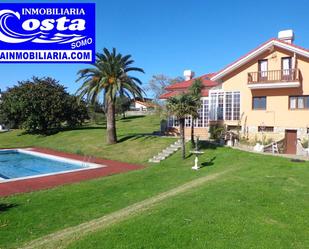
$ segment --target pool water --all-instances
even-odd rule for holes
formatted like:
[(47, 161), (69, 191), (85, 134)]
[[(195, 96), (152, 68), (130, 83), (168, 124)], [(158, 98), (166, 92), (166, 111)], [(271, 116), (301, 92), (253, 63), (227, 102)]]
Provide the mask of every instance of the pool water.
[(50, 174), (65, 171), (69, 171), (76, 170), (84, 168), (82, 164), (74, 163), (51, 159), (40, 156), (33, 155), (14, 150), (10, 150), (6, 151), (0, 151), (0, 179), (12, 179), (16, 178), (33, 176), (45, 174)]

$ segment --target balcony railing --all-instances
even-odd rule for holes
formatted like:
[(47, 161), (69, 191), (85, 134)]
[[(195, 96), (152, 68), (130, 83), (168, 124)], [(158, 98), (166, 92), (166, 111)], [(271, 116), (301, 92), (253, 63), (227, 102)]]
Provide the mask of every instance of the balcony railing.
[(248, 84), (263, 83), (268, 83), (287, 82), (292, 82), (299, 81), (299, 70), (297, 69), (286, 69), (284, 70), (278, 70), (266, 71), (252, 72), (248, 73)]

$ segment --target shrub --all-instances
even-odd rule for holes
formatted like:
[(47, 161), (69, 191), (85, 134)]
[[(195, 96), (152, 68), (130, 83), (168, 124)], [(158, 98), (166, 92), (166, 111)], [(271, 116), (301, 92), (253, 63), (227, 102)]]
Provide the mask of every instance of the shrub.
[(122, 114), (123, 118), (125, 118), (125, 112), (129, 110), (130, 108), (131, 102), (130, 98), (129, 98), (125, 96), (118, 96), (116, 99), (115, 108), (116, 114)]
[(83, 102), (78, 103), (76, 97), (70, 95), (66, 92), (65, 87), (59, 84), (55, 79), (49, 78), (42, 78), (34, 77), (30, 80), (18, 82), (18, 85), (8, 89), (5, 93), (3, 93), (0, 111), (0, 115), (6, 124), (10, 124), (14, 128), (23, 128), (28, 132), (34, 132), (47, 134), (49, 129), (59, 128), (64, 124), (70, 127), (80, 125), (88, 118), (87, 109), (85, 103)]
[(219, 124), (211, 124), (209, 128), (210, 138), (215, 140), (219, 140), (221, 137), (222, 133), (224, 130), (224, 126)]

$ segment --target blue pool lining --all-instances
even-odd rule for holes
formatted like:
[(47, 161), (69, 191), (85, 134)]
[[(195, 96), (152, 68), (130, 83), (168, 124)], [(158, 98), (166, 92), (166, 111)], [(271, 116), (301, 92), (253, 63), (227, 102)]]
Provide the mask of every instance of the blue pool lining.
[(106, 167), (106, 165), (99, 164), (86, 162), (68, 158), (57, 156), (52, 155), (39, 152), (33, 151), (30, 149), (1, 149), (0, 152), (9, 153), (21, 153), (30, 155), (47, 159), (66, 163), (73, 164), (77, 165), (81, 167), (80, 169), (69, 170), (50, 173), (34, 175), (32, 176), (19, 177), (17, 178), (7, 179), (7, 177), (2, 177), (0, 173), (0, 184), (2, 183), (20, 180), (22, 180), (41, 177), (46, 176), (56, 175), (59, 174), (68, 173), (86, 170), (98, 168)]

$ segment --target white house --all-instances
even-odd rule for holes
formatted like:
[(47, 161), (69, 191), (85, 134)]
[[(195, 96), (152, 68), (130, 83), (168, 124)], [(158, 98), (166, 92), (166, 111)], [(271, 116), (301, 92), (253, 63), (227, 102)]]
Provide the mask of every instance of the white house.
[(133, 110), (144, 111), (149, 111), (147, 110), (151, 109), (155, 108), (155, 104), (150, 101), (134, 100), (133, 100), (131, 105), (131, 109)]

